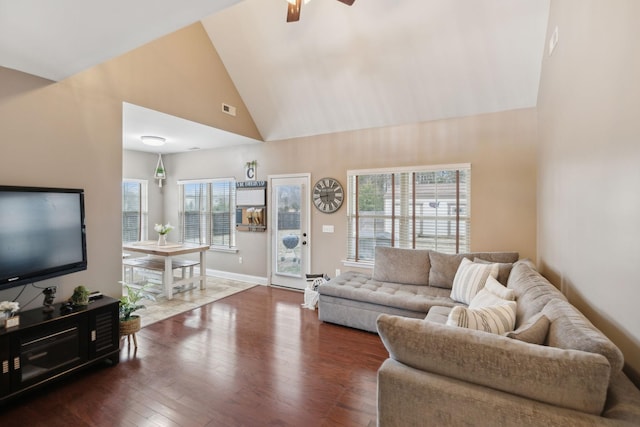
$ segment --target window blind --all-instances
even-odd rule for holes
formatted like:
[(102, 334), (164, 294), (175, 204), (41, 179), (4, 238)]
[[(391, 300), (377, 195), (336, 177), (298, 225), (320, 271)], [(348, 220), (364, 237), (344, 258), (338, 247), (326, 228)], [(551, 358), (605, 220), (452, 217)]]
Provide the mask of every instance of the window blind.
[(128, 180), (124, 179), (122, 183), (122, 242), (132, 242), (146, 239), (147, 235), (146, 231), (147, 223), (147, 203), (146, 182), (138, 180)]
[(401, 248), (432, 249), (447, 253), (468, 252), (470, 245), (470, 165), (430, 166), (413, 168), (348, 171), (348, 236), (347, 247), (348, 259), (354, 261), (373, 261), (375, 249), (378, 245)]
[(179, 195), (181, 202), (179, 213), (180, 227), (183, 241), (188, 243), (205, 244), (222, 247), (235, 247), (235, 179), (212, 179), (210, 180), (186, 181), (179, 181)]

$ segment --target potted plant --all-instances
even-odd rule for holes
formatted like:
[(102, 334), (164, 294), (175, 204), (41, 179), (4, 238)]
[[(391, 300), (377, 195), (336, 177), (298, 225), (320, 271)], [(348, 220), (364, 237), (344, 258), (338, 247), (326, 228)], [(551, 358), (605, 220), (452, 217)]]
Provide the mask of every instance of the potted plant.
[(120, 336), (123, 336), (133, 334), (139, 331), (141, 326), (140, 317), (131, 313), (146, 307), (139, 302), (145, 299), (155, 301), (155, 297), (147, 291), (149, 284), (139, 287), (122, 282), (121, 282), (126, 290), (126, 295), (123, 295), (120, 299), (119, 305), (120, 329)]
[(81, 285), (75, 288), (73, 293), (69, 301), (75, 306), (87, 306), (89, 303), (89, 298), (90, 292), (85, 286)]

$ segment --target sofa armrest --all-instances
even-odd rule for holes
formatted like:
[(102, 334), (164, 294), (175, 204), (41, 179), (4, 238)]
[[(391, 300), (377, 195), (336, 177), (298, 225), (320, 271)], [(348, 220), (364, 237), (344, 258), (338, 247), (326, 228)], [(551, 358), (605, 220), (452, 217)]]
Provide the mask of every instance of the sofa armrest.
[(605, 356), (574, 350), (568, 350), (525, 343), (498, 335), (462, 328), (449, 326), (420, 320), (382, 314), (377, 318), (377, 330), (392, 359), (414, 368), (547, 403), (592, 414), (599, 415), (604, 407), (609, 383), (610, 365)]
[(544, 403), (436, 374), (412, 368), (388, 358), (378, 371), (378, 427), (415, 427), (427, 425), (442, 426), (460, 426), (464, 425), (491, 426), (622, 426), (628, 427), (637, 426), (634, 422), (610, 419)]
[(616, 372), (612, 374), (609, 388), (606, 407), (603, 413), (604, 417), (623, 420), (630, 422), (637, 426), (640, 425), (640, 391), (623, 372)]

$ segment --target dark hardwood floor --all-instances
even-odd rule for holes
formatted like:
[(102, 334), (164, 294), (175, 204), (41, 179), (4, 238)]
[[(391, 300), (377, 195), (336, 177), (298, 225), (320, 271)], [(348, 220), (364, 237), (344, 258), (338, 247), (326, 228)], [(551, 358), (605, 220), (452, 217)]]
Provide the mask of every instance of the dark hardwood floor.
[(121, 362), (115, 367), (100, 366), (86, 370), (76, 376), (11, 402), (0, 410), (0, 424), (10, 426), (376, 426), (376, 371), (388, 354), (377, 335), (317, 321), (317, 312), (301, 308), (303, 297), (301, 293), (262, 286), (258, 286), (194, 310), (148, 326), (139, 332), (137, 353), (122, 340)]

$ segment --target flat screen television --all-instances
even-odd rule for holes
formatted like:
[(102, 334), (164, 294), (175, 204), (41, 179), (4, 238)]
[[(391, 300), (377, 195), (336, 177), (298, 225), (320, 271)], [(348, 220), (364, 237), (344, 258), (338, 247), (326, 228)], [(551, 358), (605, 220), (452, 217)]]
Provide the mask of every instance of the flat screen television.
[(84, 190), (77, 189), (4, 186), (0, 186), (0, 290), (28, 283), (32, 283), (87, 269), (86, 237), (84, 203)]

